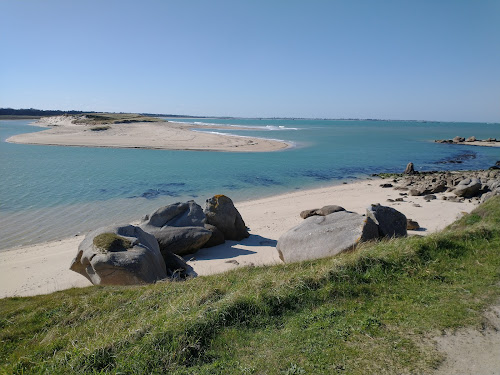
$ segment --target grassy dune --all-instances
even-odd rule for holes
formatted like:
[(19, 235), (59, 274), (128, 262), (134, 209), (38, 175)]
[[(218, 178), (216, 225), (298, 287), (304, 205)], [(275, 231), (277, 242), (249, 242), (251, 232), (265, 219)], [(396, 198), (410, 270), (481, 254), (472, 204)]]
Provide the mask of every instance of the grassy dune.
[(278, 266), (241, 269), (224, 274), (192, 279), (185, 282), (167, 282), (145, 287), (94, 287), (68, 290), (44, 296), (0, 299), (0, 373), (94, 373), (142, 374), (146, 373), (201, 374), (370, 374), (427, 373), (439, 365), (442, 358), (429, 339), (445, 330), (466, 326), (481, 326), (482, 310), (500, 297), (500, 197), (490, 200), (440, 233), (428, 237), (400, 239), (365, 244), (355, 252), (328, 259)]
[(166, 120), (153, 117), (136, 114), (114, 113), (87, 113), (83, 115), (87, 118), (78, 120), (78, 123), (86, 124), (91, 125), (97, 125), (116, 124), (121, 123), (144, 122), (162, 122)]

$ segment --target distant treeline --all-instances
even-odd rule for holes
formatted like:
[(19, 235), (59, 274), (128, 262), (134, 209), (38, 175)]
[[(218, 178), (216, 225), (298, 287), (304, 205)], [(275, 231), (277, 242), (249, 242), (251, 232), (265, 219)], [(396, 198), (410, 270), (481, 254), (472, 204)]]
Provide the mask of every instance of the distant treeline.
[(53, 116), (67, 114), (75, 114), (90, 113), (86, 112), (71, 110), (72, 111), (50, 110), (42, 110), (30, 108), (31, 109), (20, 109), (4, 108), (0, 108), (0, 116), (34, 116), (38, 117), (47, 116)]
[[(0, 108), (0, 116), (25, 116), (34, 117), (55, 116), (67, 114), (74, 115), (89, 113), (101, 113), (103, 112), (87, 111), (83, 111), (71, 110), (67, 111), (57, 110), (42, 110), (30, 108), (28, 109), (20, 109), (4, 108)], [(168, 114), (161, 114), (141, 113), (139, 114), (143, 116), (156, 117), (181, 117), (204, 118), (201, 116), (176, 115)]]

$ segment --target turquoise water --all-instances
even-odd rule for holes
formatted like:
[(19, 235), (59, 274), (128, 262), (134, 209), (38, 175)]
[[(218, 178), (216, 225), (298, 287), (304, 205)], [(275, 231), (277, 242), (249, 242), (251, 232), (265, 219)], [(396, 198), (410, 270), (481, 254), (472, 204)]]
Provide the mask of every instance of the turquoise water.
[[(418, 170), (486, 169), (500, 159), (500, 148), (446, 145), (433, 143), (434, 139), (474, 135), (478, 138), (500, 137), (500, 124), (385, 121), (356, 121), (255, 119), (191, 120), (175, 120), (185, 122), (201, 121), (206, 124), (206, 131), (212, 131), (210, 124), (234, 125), (233, 130), (220, 132), (285, 140), (293, 144), (293, 148), (284, 151), (265, 153), (236, 153), (90, 148), (9, 144), (5, 141), (10, 135), (43, 130), (29, 125), (28, 120), (0, 121), (0, 173), (2, 180), (0, 189), (0, 249), (50, 240), (69, 236), (111, 223), (130, 222), (165, 204), (192, 199), (203, 205), (205, 199), (215, 194), (225, 194), (238, 201), (267, 196), (293, 190), (330, 185), (380, 172), (401, 172), (411, 160)], [(253, 126), (253, 130), (243, 130), (237, 126)], [(452, 160), (462, 160), (461, 164), (447, 163)]]

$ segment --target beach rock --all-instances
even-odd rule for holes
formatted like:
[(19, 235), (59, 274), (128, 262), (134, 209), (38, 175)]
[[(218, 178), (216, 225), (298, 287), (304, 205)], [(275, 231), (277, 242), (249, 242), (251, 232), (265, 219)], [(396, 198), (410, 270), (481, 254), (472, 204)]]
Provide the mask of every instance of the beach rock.
[(346, 210), (342, 207), (337, 205), (327, 205), (319, 209), (305, 210), (300, 213), (300, 216), (304, 219), (305, 219), (312, 216), (325, 216), (335, 212), (345, 211)]
[(300, 217), (303, 219), (305, 219), (312, 216), (316, 216), (317, 215), (316, 212), (320, 209), (309, 209), (300, 212)]
[(428, 203), (428, 201), (437, 199), (436, 195), (431, 194), (427, 194), (429, 195), (426, 195), (423, 197), (425, 201), (427, 201)]
[(483, 203), (495, 196), (500, 195), (500, 188), (497, 188), (493, 190), (482, 195), (480, 201), (480, 203)]
[(410, 163), (408, 163), (403, 174), (410, 175), (412, 175), (416, 173), (414, 169), (414, 165), (411, 161)]
[(485, 142), (497, 142), (496, 138), (488, 138), (483, 141)]
[(383, 183), (385, 184), (380, 184), (380, 187), (385, 188), (389, 188), (394, 186), (390, 183)]
[(449, 196), (448, 195), (447, 200), (453, 202), (460, 203), (464, 201), (464, 198), (463, 197), (453, 196)]
[(207, 223), (215, 226), (223, 233), (226, 240), (234, 240), (238, 241), (248, 237), (250, 237), (245, 224), (240, 214), (234, 205), (231, 199), (224, 195), (216, 195), (206, 201), (204, 212), (206, 216)]
[(205, 224), (205, 229), (209, 230), (212, 234), (210, 238), (203, 246), (203, 247), (207, 248), (219, 245), (225, 243), (225, 238), (223, 233), (216, 227), (210, 224)]
[(166, 266), (167, 272), (167, 276), (172, 279), (184, 279), (190, 276), (194, 276), (196, 275), (193, 270), (191, 266), (189, 266), (186, 262), (181, 256), (165, 251), (162, 254)]
[(474, 136), (470, 136), (472, 137), (468, 137), (465, 141), (466, 142), (473, 142), (477, 141), (476, 137)]
[(306, 219), (300, 224), (283, 234), (279, 239), (276, 247), (280, 257), (286, 263), (322, 258), (332, 256), (347, 250), (353, 249), (360, 242), (378, 238), (379, 234), (378, 228), (371, 218), (366, 218), (356, 213), (345, 211), (340, 211), (324, 216), (313, 216)]
[(416, 230), (420, 229), (419, 223), (411, 219), (407, 219), (407, 230)]
[(456, 196), (467, 198), (471, 198), (478, 195), (482, 185), (480, 180), (476, 178), (467, 178), (460, 181), (453, 192)]
[(95, 285), (130, 285), (152, 283), (167, 277), (167, 272), (165, 263), (155, 238), (138, 227), (131, 225), (101, 228), (88, 234), (79, 246), (77, 254), (71, 265), (70, 269), (83, 275)]
[(166, 226), (161, 228), (147, 227), (147, 231), (155, 237), (159, 245), (161, 253), (171, 253), (179, 255), (183, 255), (195, 253), (207, 243), (212, 235), (212, 232), (202, 227), (195, 226), (187, 227), (172, 227)]
[(401, 237), (407, 235), (407, 219), (405, 215), (393, 208), (377, 204), (373, 204), (366, 210), (366, 216), (378, 225), (379, 235), (381, 237)]
[(146, 227), (153, 227), (158, 228), (166, 226), (174, 227), (197, 226), (203, 227), (206, 221), (206, 218), (201, 207), (192, 200), (189, 201), (181, 204), (180, 202), (165, 206), (160, 208), (150, 215), (146, 216), (143, 220), (140, 225), (143, 229)]
[(149, 216), (146, 216), (140, 224), (141, 229), (155, 237), (160, 247), (160, 251), (164, 254), (169, 252), (179, 255), (183, 255), (193, 253), (200, 249), (211, 237), (212, 232), (204, 228), (206, 218), (201, 207), (193, 201), (189, 201), (185, 203), (177, 203), (162, 207)]
[(453, 138), (453, 142), (456, 143), (460, 143), (465, 141), (465, 138), (457, 136)]
[(328, 205), (324, 206), (318, 210), (317, 211), (317, 215), (322, 216), (324, 216), (337, 212), (345, 211), (346, 210), (342, 207), (337, 205)]
[(429, 193), (433, 194), (438, 193), (444, 192), (448, 189), (447, 184), (447, 182), (443, 180), (439, 180), (441, 181), (437, 181), (434, 185), (431, 185), (429, 189)]

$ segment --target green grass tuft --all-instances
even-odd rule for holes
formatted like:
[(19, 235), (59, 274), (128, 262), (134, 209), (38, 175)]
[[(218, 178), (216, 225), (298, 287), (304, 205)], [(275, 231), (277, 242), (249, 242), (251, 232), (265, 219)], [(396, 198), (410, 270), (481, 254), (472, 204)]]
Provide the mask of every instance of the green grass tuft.
[(389, 240), (364, 244), (355, 252), (327, 259), (266, 267), (245, 268), (219, 275), (138, 287), (95, 287), (67, 290), (48, 295), (25, 298), (0, 299), (0, 373), (29, 373), (158, 374), (378, 374), (429, 373), (443, 360), (429, 338), (449, 329), (482, 325), (482, 310), (500, 297), (500, 198), (493, 198), (442, 232), (431, 236)]
[(113, 252), (124, 251), (132, 247), (131, 241), (114, 233), (103, 233), (96, 236), (93, 240), (93, 245), (98, 249), (104, 252)]

